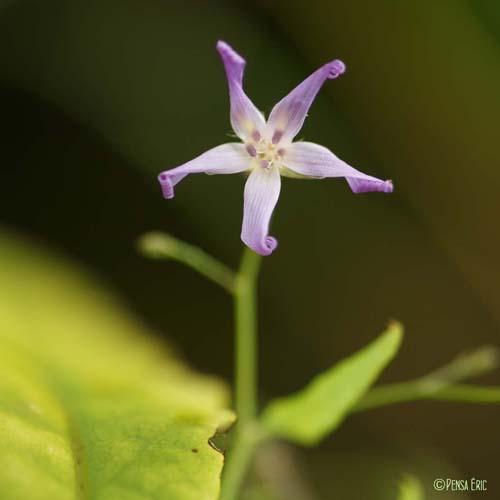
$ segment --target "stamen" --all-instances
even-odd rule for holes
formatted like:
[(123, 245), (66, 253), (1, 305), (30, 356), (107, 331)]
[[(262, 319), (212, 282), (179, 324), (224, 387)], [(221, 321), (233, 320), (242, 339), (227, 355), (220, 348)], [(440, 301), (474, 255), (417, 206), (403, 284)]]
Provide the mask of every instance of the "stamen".
[(270, 164), (270, 161), (266, 160), (260, 160), (260, 163), (261, 167), (265, 168), (269, 168)]
[(252, 139), (257, 142), (259, 142), (261, 139), (261, 135), (258, 130), (254, 130), (251, 135)]
[(249, 155), (253, 157), (254, 157), (258, 154), (257, 153), (256, 147), (250, 144), (246, 146), (246, 150)]
[(331, 63), (330, 68), (330, 72), (328, 78), (330, 79), (334, 79), (338, 77), (346, 71), (346, 65), (340, 60), (335, 60)]
[(281, 157), (283, 157), (285, 153), (285, 149), (281, 148), (277, 150), (277, 155)]
[(272, 137), (272, 142), (273, 144), (277, 144), (279, 142), (283, 135), (283, 132), (278, 130), (276, 131), (275, 131)]

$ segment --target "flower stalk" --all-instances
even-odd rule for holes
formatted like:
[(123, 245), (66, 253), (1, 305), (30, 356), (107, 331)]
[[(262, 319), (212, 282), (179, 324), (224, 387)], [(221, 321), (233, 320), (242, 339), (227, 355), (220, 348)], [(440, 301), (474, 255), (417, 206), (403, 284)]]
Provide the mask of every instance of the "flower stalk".
[(255, 453), (256, 447), (260, 440), (259, 435), (258, 428), (255, 422), (248, 422), (245, 424), (238, 422), (231, 448), (227, 461), (224, 466), (221, 485), (221, 492), (219, 500), (237, 500), (240, 493), (242, 485)]
[(257, 413), (257, 388), (258, 384), (257, 351), (258, 347), (257, 330), (257, 283), (262, 257), (248, 248), (245, 248), (239, 271), (236, 277), (236, 284), (234, 293), (235, 323), (235, 407), (240, 425), (244, 425), (254, 420)]
[(257, 289), (259, 272), (261, 265), (262, 257), (246, 247), (244, 252), (236, 279), (236, 285), (234, 295), (235, 317), (235, 408), (238, 420), (236, 425), (234, 438), (223, 473), (222, 488), (220, 500), (235, 500), (237, 496), (255, 451), (255, 447), (259, 439), (259, 433), (256, 420), (258, 403), (257, 389), (258, 385), (258, 368), (257, 353), (258, 349), (257, 302)]

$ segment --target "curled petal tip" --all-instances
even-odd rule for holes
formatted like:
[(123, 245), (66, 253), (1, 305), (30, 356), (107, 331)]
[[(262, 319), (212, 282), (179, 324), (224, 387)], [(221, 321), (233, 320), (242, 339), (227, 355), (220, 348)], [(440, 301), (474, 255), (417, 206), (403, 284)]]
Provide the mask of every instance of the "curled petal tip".
[(216, 44), (216, 49), (219, 53), (227, 51), (230, 49), (227, 43), (222, 40), (218, 40)]
[(394, 189), (394, 188), (392, 180), (387, 180), (383, 182), (384, 186), (383, 192), (388, 193), (392, 193)]
[(161, 173), (158, 177), (159, 182), (161, 186), (163, 197), (167, 199), (170, 199), (174, 197), (174, 190), (172, 181), (169, 175), (165, 173)]
[(278, 243), (277, 239), (271, 236), (269, 236), (265, 238), (264, 246), (267, 252), (262, 254), (264, 255), (270, 255), (277, 248), (278, 244)]
[(384, 181), (374, 178), (367, 177), (363, 178), (347, 177), (346, 175), (346, 179), (354, 193), (378, 192), (389, 193), (393, 193), (393, 184), (391, 180)]
[(245, 242), (250, 248), (258, 254), (265, 256), (272, 254), (277, 247), (278, 243), (277, 239), (271, 236), (267, 236), (262, 243), (257, 245), (253, 244), (249, 244)]
[(216, 49), (222, 57), (225, 57), (231, 60), (235, 63), (240, 64), (245, 64), (245, 60), (237, 53), (233, 50), (231, 46), (222, 40), (219, 40), (216, 45)]
[(226, 42), (222, 40), (218, 40), (216, 44), (217, 51), (218, 50), (225, 50), (230, 47), (229, 46)]
[(340, 60), (335, 60), (331, 62), (330, 68), (329, 79), (334, 79), (338, 77), (343, 74), (346, 70), (346, 66), (344, 62)]

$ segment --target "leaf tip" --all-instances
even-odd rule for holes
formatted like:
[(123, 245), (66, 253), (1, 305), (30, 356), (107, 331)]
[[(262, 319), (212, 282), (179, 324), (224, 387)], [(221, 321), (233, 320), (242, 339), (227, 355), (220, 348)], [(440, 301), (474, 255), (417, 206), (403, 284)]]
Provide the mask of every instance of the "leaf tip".
[(394, 337), (394, 339), (397, 343), (398, 347), (401, 342), (403, 338), (404, 334), (404, 327), (402, 323), (397, 320), (391, 318), (389, 319), (385, 333), (388, 336)]

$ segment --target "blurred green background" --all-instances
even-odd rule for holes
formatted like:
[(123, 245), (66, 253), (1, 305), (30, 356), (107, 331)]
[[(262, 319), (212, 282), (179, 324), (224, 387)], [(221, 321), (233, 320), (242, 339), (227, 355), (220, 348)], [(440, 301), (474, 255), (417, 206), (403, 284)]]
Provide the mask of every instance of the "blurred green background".
[[(2, 223), (30, 235), (83, 262), (112, 286), (134, 312), (163, 334), (197, 369), (232, 379), (232, 308), (225, 294), (190, 271), (176, 264), (146, 261), (137, 253), (133, 242), (146, 230), (160, 229), (198, 245), (235, 267), (242, 249), (239, 239), (244, 178), (239, 176), (192, 176), (179, 185), (174, 201), (163, 200), (155, 177), (160, 170), (173, 167), (230, 138), (226, 79), (214, 45), (219, 38), (229, 42), (248, 59), (245, 88), (258, 107), (267, 113), (274, 103), (321, 64), (336, 57), (345, 60), (349, 71), (341, 78), (327, 84), (316, 101), (300, 137), (328, 146), (339, 156), (366, 173), (394, 180), (394, 195), (353, 195), (343, 180), (303, 181), (285, 179), (271, 230), (281, 244), (275, 254), (265, 259), (260, 293), (260, 371), (263, 400), (298, 389), (315, 374), (371, 340), (392, 316), (406, 324), (406, 337), (401, 353), (384, 375), (384, 381), (408, 379), (426, 373), (462, 351), (487, 343), (499, 344), (500, 301), (497, 286), (500, 275), (500, 233), (498, 229), (500, 178), (499, 121), (500, 113), (500, 5), (497, 1), (429, 0), (398, 2), (390, 0), (333, 0), (232, 2), (191, 0), (6, 0), (0, 3), (0, 77), (2, 164), (0, 171), (0, 210)], [(310, 488), (323, 498), (390, 499), (402, 472), (409, 471), (422, 478), (429, 498), (470, 498), (465, 495), (432, 493), (432, 479), (440, 477), (487, 479), (489, 492), (480, 497), (499, 498), (498, 464), (500, 460), (499, 408), (437, 403), (414, 403), (355, 415), (319, 449), (295, 452)], [(500, 383), (498, 376), (483, 377), (483, 383)]]

